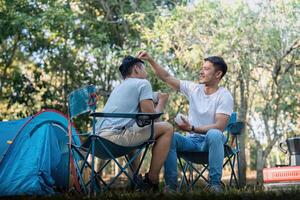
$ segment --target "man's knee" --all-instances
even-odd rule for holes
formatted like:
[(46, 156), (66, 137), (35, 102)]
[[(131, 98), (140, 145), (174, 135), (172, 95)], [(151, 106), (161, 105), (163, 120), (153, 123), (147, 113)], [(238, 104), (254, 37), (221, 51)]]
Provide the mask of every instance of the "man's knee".
[(178, 141), (179, 136), (180, 138), (180, 133), (176, 132), (175, 132), (173, 136), (171, 144), (171, 148), (176, 148)]
[(207, 132), (206, 136), (208, 141), (211, 142), (216, 142), (223, 141), (223, 134), (220, 130), (216, 129), (211, 129)]
[(163, 126), (165, 131), (165, 134), (167, 134), (171, 136), (173, 136), (174, 130), (173, 125), (168, 122), (163, 122)]

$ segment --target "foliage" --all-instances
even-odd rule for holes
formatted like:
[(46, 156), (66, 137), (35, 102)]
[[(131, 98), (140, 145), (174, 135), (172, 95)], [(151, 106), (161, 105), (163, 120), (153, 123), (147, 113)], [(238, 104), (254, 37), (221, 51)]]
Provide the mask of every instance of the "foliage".
[(32, 1), (19, 0), (15, 1), (1, 1), (0, 20), (0, 58), (1, 114), (0, 119), (12, 119), (27, 116), (36, 112), (43, 108), (55, 108), (66, 112), (67, 95), (70, 91), (83, 85), (94, 84), (98, 86), (100, 90), (111, 91), (114, 84), (120, 81), (117, 68), (123, 55), (135, 53), (134, 48), (139, 45), (139, 33), (131, 27), (130, 21), (126, 20), (126, 15), (135, 12), (144, 13), (150, 18), (144, 22), (150, 25), (155, 13), (147, 14), (157, 6), (166, 7), (171, 9), (176, 5), (177, 1), (143, 1), (139, 3), (131, 1), (90, 1)]

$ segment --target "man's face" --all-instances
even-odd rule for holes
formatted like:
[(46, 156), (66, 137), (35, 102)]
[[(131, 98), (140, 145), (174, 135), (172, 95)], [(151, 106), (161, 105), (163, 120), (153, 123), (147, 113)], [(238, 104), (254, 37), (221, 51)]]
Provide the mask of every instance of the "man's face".
[(200, 85), (201, 84), (209, 84), (214, 82), (218, 79), (220, 71), (216, 71), (215, 67), (212, 65), (214, 64), (209, 61), (205, 61), (200, 71), (199, 78)]
[(147, 78), (148, 74), (143, 63), (139, 63), (135, 65), (136, 73), (137, 71), (138, 78), (145, 79)]

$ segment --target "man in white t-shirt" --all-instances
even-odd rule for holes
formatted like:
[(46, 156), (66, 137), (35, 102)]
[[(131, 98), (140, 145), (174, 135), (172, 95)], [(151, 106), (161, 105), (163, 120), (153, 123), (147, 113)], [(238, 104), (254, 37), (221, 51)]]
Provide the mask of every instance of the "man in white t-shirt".
[(213, 56), (204, 59), (204, 62), (199, 74), (200, 84), (189, 81), (185, 81), (179, 80), (172, 76), (149, 56), (147, 52), (142, 51), (138, 53), (137, 57), (150, 63), (154, 71), (159, 78), (165, 82), (172, 88), (184, 94), (189, 99), (189, 111), (187, 120), (183, 119), (184, 124), (178, 125), (180, 130), (190, 132), (186, 137), (178, 133), (174, 134), (169, 153), (164, 165), (165, 171), (165, 180), (167, 188), (171, 190), (177, 190), (177, 179), (178, 175), (177, 168), (177, 151), (198, 152), (209, 152), (209, 191), (221, 192), (222, 190), (220, 183), (222, 175), (222, 167), (224, 156), (224, 145), (226, 138), (223, 133), (230, 116), (233, 111), (233, 100), (232, 96), (228, 90), (219, 86), (219, 83), (227, 70), (227, 65), (221, 57)]

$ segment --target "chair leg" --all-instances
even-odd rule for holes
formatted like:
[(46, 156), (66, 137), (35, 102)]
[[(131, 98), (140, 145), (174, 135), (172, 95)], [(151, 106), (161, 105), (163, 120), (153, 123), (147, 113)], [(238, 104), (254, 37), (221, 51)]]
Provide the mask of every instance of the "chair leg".
[[(107, 184), (102, 178), (99, 174), (100, 174), (105, 167), (109, 164), (111, 160), (107, 160), (105, 164), (100, 168), (99, 172), (96, 172), (95, 170), (94, 175), (95, 173), (94, 177), (95, 179), (99, 179), (100, 183), (101, 181), (104, 186), (105, 188), (107, 185)], [(92, 169), (91, 165), (88, 163), (87, 162), (87, 166), (91, 169)], [(88, 185), (91, 183), (91, 179), (85, 184)]]
[(149, 144), (147, 145), (146, 145), (143, 155), (139, 164), (137, 170), (134, 175), (136, 175), (134, 176), (138, 175), (139, 171), (144, 160), (147, 152), (149, 148)]
[[(232, 185), (232, 181), (234, 177), (233, 175), (234, 173), (234, 169), (231, 169), (230, 180), (229, 185), (231, 186)], [(235, 167), (235, 156), (230, 157), (233, 159), (232, 164), (233, 162), (233, 167)]]
[(134, 182), (133, 178), (126, 172), (126, 170), (137, 157), (140, 153), (141, 153), (142, 149), (139, 149), (137, 153), (131, 158), (129, 162), (128, 161), (124, 167), (120, 166), (122, 165), (114, 158), (111, 159), (116, 163), (120, 170), (120, 171), (110, 182), (104, 189), (104, 190), (108, 190), (118, 177), (123, 173), (125, 174), (130, 181)]
[(182, 170), (182, 175), (183, 177), (180, 183), (179, 187), (179, 191), (182, 191), (182, 187), (184, 184), (185, 183), (186, 183), (187, 191), (191, 190), (190, 189), (190, 185), (188, 180), (186, 174), (187, 169), (190, 164), (189, 162), (185, 160), (185, 164), (183, 166), (181, 158), (178, 158), (180, 166)]
[[(143, 160), (144, 160), (148, 147), (149, 146), (147, 146), (144, 152), (140, 162), (139, 163), (138, 167), (137, 168), (135, 172), (131, 163), (130, 165), (129, 166), (129, 167), (133, 175), (133, 176), (137, 175), (141, 166)], [(128, 163), (130, 160), (126, 154), (125, 157), (125, 158)]]
[(196, 172), (198, 174), (193, 183), (192, 184), (192, 188), (196, 182), (200, 179), (201, 176), (203, 180), (207, 183), (209, 183), (209, 180), (204, 176), (203, 175), (204, 172), (208, 169), (208, 165), (202, 164), (203, 168), (200, 172), (197, 168), (193, 167), (193, 168)]
[[(90, 153), (91, 149), (90, 147), (87, 152), (85, 157), (82, 157), (84, 161), (84, 162), (81, 167), (80, 172), (82, 175), (83, 171), (83, 170), (85, 166), (88, 162), (88, 157)], [(83, 156), (82, 153), (81, 155)]]
[[(240, 174), (239, 170), (239, 166), (237, 162), (237, 167), (238, 177), (236, 177), (236, 173), (234, 173), (234, 178), (236, 185), (239, 190), (240, 187), (240, 182), (239, 184), (240, 177), (239, 172)], [(237, 153), (234, 157), (233, 163), (233, 167), (235, 168), (235, 164), (238, 158), (238, 157)]]
[(105, 167), (110, 161), (110, 160), (107, 161), (104, 166), (100, 169), (98, 173), (94, 170), (94, 174), (96, 174), (92, 177), (90, 177), (89, 181), (86, 183), (84, 183), (82, 175), (83, 171), (83, 170), (85, 167), (86, 166), (90, 168), (92, 171), (92, 167), (87, 160), (88, 160), (88, 158), (91, 148), (88, 149), (86, 156), (85, 156), (75, 147), (72, 149), (75, 150), (78, 155), (80, 156), (83, 161), (82, 165), (80, 169), (80, 173), (77, 174), (81, 177), (83, 183), (85, 192), (87, 192), (87, 188), (88, 186), (91, 182), (91, 180), (97, 177), (103, 184), (105, 187), (106, 185), (106, 184), (104, 180), (98, 175)]
[[(184, 178), (181, 178), (181, 180), (179, 186), (179, 191), (182, 191), (182, 186), (184, 182)], [(185, 166), (181, 166), (180, 164), (180, 166), (182, 173), (183, 174), (185, 169), (184, 170)], [(184, 175), (181, 176), (183, 177)]]
[[(195, 182), (194, 181), (193, 177), (194, 179), (193, 174), (193, 163), (189, 163), (191, 164), (189, 167), (189, 182), (191, 183)], [(191, 189), (193, 189), (193, 183), (191, 186)]]
[[(130, 171), (131, 169), (132, 175), (134, 172), (133, 165), (131, 163), (129, 166)], [(123, 156), (125, 157), (126, 162), (130, 162), (128, 161), (130, 160), (127, 155)]]
[(232, 158), (228, 157), (230, 166), (231, 168), (232, 174), (231, 174), (233, 177), (235, 181), (237, 188), (239, 188), (239, 186), (236, 175), (234, 169), (234, 165), (231, 161), (231, 159)]
[[(77, 162), (73, 156), (74, 161), (73, 159), (73, 161), (75, 164), (75, 169), (78, 176), (80, 185), (83, 190), (84, 194), (87, 194), (87, 190), (85, 184), (84, 185), (84, 180), (82, 176), (82, 173), (80, 173), (80, 168)], [(72, 148), (72, 154), (74, 155), (73, 149), (75, 148)], [(80, 155), (81, 155), (80, 151), (79, 154)]]
[[(146, 155), (149, 148), (149, 144), (147, 144), (143, 153), (141, 154), (143, 154), (141, 159), (138, 165), (136, 170), (133, 169), (132, 164), (129, 165), (130, 168), (132, 173), (133, 181), (132, 183), (136, 186), (140, 186), (138, 185), (141, 184), (135, 181), (138, 175), (142, 164), (144, 160)], [(128, 164), (130, 161), (130, 160), (126, 154), (125, 158)], [(138, 153), (138, 156), (140, 153), (142, 152)]]
[(96, 177), (98, 177), (100, 181), (101, 181), (105, 188), (107, 185), (106, 183), (99, 174), (101, 174), (101, 173), (108, 164), (110, 163), (111, 159), (110, 159), (108, 160), (107, 160), (105, 164), (100, 168), (99, 172), (97, 172)]
[(95, 157), (95, 139), (96, 141), (95, 134), (95, 127), (96, 119), (94, 115), (93, 118), (93, 126), (92, 126), (93, 128), (91, 140), (92, 140), (91, 142), (91, 146), (92, 162), (92, 170), (90, 178), (91, 182), (89, 194), (89, 197), (91, 197), (91, 195), (96, 196), (95, 189), (95, 183), (94, 174), (95, 170), (94, 169), (95, 165), (94, 167)]
[(240, 172), (241, 174), (240, 169), (240, 165), (239, 154), (239, 150), (236, 154), (237, 158), (237, 165), (238, 179), (238, 188), (240, 188), (240, 185), (241, 176)]

